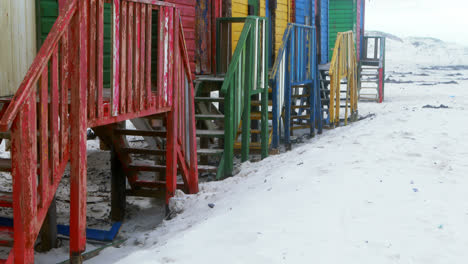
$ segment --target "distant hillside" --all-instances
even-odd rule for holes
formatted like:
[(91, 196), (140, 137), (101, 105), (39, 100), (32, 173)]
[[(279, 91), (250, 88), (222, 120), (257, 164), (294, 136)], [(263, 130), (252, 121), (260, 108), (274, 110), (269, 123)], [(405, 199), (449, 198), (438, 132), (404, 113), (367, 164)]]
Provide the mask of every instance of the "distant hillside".
[(431, 37), (408, 37), (402, 38), (395, 35), (379, 31), (367, 31), (365, 35), (372, 36), (386, 36), (386, 57), (387, 65), (391, 67), (392, 65), (405, 64), (436, 65), (468, 65), (468, 47), (453, 43), (445, 42), (439, 39)]
[(396, 36), (389, 33), (384, 32), (380, 31), (366, 31), (365, 34), (367, 36), (383, 36), (387, 38), (387, 39), (391, 39), (397, 41), (403, 42), (403, 39), (400, 38)]

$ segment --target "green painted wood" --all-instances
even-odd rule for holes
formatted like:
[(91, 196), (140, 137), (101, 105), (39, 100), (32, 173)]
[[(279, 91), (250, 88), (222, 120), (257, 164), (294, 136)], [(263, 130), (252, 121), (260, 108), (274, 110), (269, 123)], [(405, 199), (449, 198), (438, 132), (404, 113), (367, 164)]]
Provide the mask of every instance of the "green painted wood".
[[(58, 4), (58, 0), (37, 0), (36, 4), (37, 18), (37, 38), (38, 42), (37, 44), (39, 49), (46, 38), (57, 18), (59, 13)], [(112, 56), (111, 52), (112, 44), (111, 36), (112, 30), (111, 31), (112, 23), (112, 11), (110, 3), (104, 3), (104, 46), (103, 79), (105, 88), (110, 88), (111, 84), (111, 64)]]
[(333, 51), (337, 37), (337, 32), (355, 31), (357, 15), (357, 0), (329, 0), (329, 32), (328, 36), (329, 42), (329, 59), (331, 59), (333, 55)]
[(217, 31), (219, 36), (219, 23), (228, 21), (234, 22), (240, 19), (245, 23), (230, 63), (226, 72), (225, 78), (221, 88), (221, 93), (224, 97), (225, 133), (224, 150), (217, 176), (218, 180), (231, 175), (232, 175), (233, 167), (234, 148), (235, 140), (238, 128), (242, 120), (241, 151), (241, 160), (246, 162), (249, 158), (249, 154), (251, 135), (250, 127), (251, 123), (251, 95), (261, 93), (262, 115), (261, 137), (262, 143), (262, 158), (267, 157), (268, 153), (268, 89), (267, 85), (268, 81), (267, 67), (264, 67), (265, 87), (260, 87), (260, 79), (262, 74), (260, 73), (261, 65), (268, 65), (267, 58), (261, 58), (260, 54), (262, 53), (261, 47), (268, 47), (267, 35), (265, 44), (260, 43), (262, 28), (261, 24), (267, 23), (264, 18), (252, 17), (245, 18), (221, 18), (217, 20)]

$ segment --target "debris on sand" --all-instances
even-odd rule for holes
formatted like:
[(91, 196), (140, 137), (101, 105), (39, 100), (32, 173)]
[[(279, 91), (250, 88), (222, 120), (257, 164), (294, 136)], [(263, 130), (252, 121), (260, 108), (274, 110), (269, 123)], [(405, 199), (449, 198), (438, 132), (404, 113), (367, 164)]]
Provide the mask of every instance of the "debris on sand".
[(441, 106), (427, 105), (426, 105), (421, 108), (425, 108), (438, 109), (448, 109), (449, 107), (445, 105), (441, 104), (439, 105)]

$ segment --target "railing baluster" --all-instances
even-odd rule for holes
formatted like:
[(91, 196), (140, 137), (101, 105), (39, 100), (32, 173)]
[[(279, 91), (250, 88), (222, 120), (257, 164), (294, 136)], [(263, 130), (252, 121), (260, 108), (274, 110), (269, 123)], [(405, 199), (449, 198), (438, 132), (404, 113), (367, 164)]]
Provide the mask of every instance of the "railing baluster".
[(128, 68), (127, 61), (127, 28), (128, 15), (127, 10), (128, 12), (128, 6), (126, 1), (123, 1), (121, 8), (121, 36), (120, 34), (121, 51), (120, 55), (121, 61), (121, 70), (120, 68), (121, 76), (121, 81), (120, 79), (121, 86), (120, 97), (121, 95), (120, 102), (120, 112), (123, 114), (127, 112), (127, 90), (128, 86), (126, 81), (127, 75), (127, 66)]
[(117, 116), (119, 112), (119, 108), (120, 104), (119, 102), (120, 96), (120, 89), (121, 85), (120, 80), (120, 23), (120, 0), (113, 0), (113, 23), (112, 38), (113, 42), (112, 57), (112, 62), (113, 67), (112, 72), (112, 97), (111, 104), (112, 102), (111, 116)]
[(90, 0), (89, 27), (90, 25), (89, 32), (89, 72), (88, 79), (89, 77), (88, 92), (88, 118), (92, 120), (96, 115), (96, 54), (96, 42), (97, 34), (96, 30), (97, 20), (96, 22), (97, 16), (97, 5), (96, 0)]
[[(140, 13), (140, 17), (141, 23), (140, 21), (141, 30), (140, 28), (141, 33), (140, 38), (140, 65), (141, 65), (139, 70), (140, 72), (140, 82), (139, 91), (140, 89), (139, 95), (140, 93), (139, 100), (139, 106), (140, 106), (139, 110), (143, 110), (145, 105), (145, 96), (149, 96), (144, 94), (146, 89), (145, 90), (146, 85), (145, 78), (145, 65), (146, 63), (145, 58), (146, 38), (145, 40), (146, 34), (146, 4), (141, 4)], [(148, 36), (151, 37), (151, 35)]]
[(127, 17), (128, 15), (127, 30), (127, 73), (127, 88), (126, 86), (127, 94), (127, 113), (133, 112), (133, 93), (132, 89), (133, 85), (133, 79), (132, 75), (133, 67), (133, 33), (134, 7), (134, 3), (128, 1), (128, 12)]
[(51, 185), (54, 181), (54, 174), (56, 176), (59, 165), (59, 88), (58, 83), (59, 79), (58, 68), (58, 46), (54, 52), (52, 56), (51, 71), (52, 85), (51, 89), (50, 112), (50, 141), (49, 145), (51, 149), (50, 156), (50, 166), (52, 178), (48, 175), (50, 177), (49, 182)]
[(69, 37), (68, 30), (66, 30), (62, 38), (61, 37), (60, 50), (61, 57), (60, 60), (61, 64), (60, 73), (60, 94), (61, 98), (60, 107), (60, 153), (60, 161), (63, 162), (65, 157), (65, 148), (67, 147), (68, 119), (67, 111), (68, 109), (68, 100), (69, 78), (68, 72), (69, 68), (69, 58), (68, 41)]
[[(39, 117), (39, 131), (40, 135), (39, 138), (40, 150), (39, 154), (40, 162), (39, 184), (38, 189), (39, 189), (40, 199), (39, 207), (41, 208), (43, 204), (47, 199), (48, 182), (49, 172), (49, 158), (48, 125), (48, 67), (45, 67), (41, 75), (39, 91), (40, 110)], [(35, 93), (34, 95), (31, 97), (35, 97)]]
[(134, 74), (133, 73), (134, 79), (134, 111), (140, 111), (140, 95), (141, 97), (140, 90), (140, 55), (141, 35), (140, 18), (141, 10), (141, 6), (139, 3), (135, 3), (134, 10), (135, 10), (134, 37)]
[(167, 70), (168, 79), (167, 86), (165, 92), (165, 101), (167, 102), (167, 106), (173, 106), (174, 87), (175, 81), (170, 77), (173, 76), (175, 70), (175, 66), (172, 62), (174, 58), (174, 50), (173, 46), (174, 42), (174, 9), (167, 7), (166, 9), (167, 13), (168, 25), (167, 29), (168, 33), (168, 44), (169, 46), (167, 52), (166, 50), (167, 56), (168, 61), (167, 62), (168, 72)]
[[(103, 73), (104, 65), (103, 67), (104, 44), (104, 0), (98, 0), (97, 17), (97, 76), (97, 117), (102, 119), (103, 115), (103, 81), (104, 83), (103, 77)], [(120, 85), (121, 90), (123, 86), (121, 81)], [(122, 55), (121, 58), (122, 60)]]
[(151, 107), (152, 98), (151, 81), (151, 68), (152, 58), (151, 54), (152, 48), (151, 50), (152, 44), (152, 9), (151, 5), (147, 5), (146, 30), (146, 37), (147, 35), (146, 44), (146, 68), (145, 66), (146, 74), (146, 82), (145, 80), (146, 92), (147, 95), (146, 100), (146, 107), (149, 108)]
[(26, 99), (24, 104), (18, 113), (12, 127), (12, 168), (13, 190), (13, 203), (14, 235), (14, 241), (13, 250), (16, 263), (34, 263), (34, 247), (29, 245), (34, 244), (36, 233), (37, 197), (37, 164), (37, 159), (36, 100), (35, 93)]
[(166, 14), (165, 11), (165, 7), (159, 7), (159, 30), (158, 35), (159, 39), (158, 44), (157, 71), (157, 100), (156, 107), (163, 107), (162, 103), (163, 101), (163, 85), (166, 83), (164, 79), (164, 74), (166, 62), (165, 52), (166, 48), (165, 41), (166, 37), (166, 32), (165, 27), (166, 29), (165, 18)]

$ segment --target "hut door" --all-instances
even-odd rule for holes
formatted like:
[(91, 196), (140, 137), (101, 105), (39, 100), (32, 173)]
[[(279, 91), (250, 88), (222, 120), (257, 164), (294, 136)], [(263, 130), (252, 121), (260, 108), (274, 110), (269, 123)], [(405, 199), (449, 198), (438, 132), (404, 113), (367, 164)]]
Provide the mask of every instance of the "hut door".
[(210, 74), (214, 73), (215, 58), (216, 24), (216, 18), (221, 17), (221, 9), (220, 0), (197, 0), (196, 7), (195, 35), (196, 47), (195, 51), (196, 71), (197, 74)]

